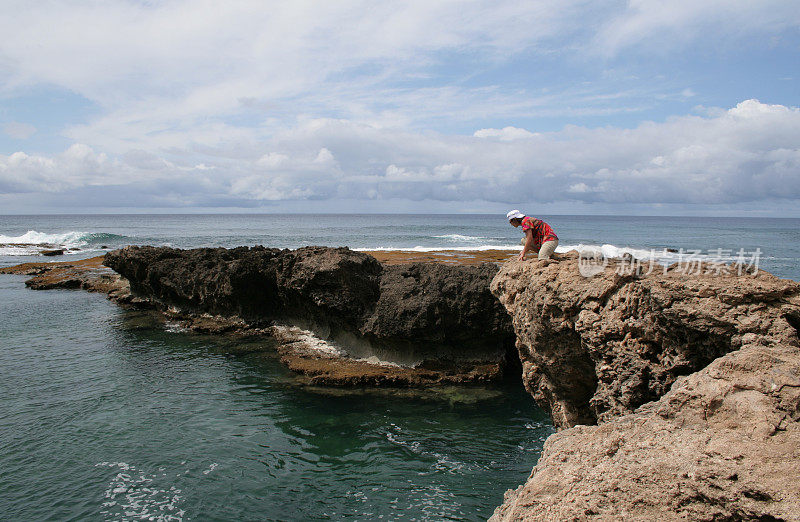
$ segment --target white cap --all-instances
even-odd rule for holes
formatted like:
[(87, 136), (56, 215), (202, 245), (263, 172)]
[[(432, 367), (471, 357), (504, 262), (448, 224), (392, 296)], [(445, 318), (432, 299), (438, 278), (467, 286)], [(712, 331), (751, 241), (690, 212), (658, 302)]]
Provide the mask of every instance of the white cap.
[(516, 209), (509, 211), (507, 214), (507, 218), (510, 222), (511, 219), (517, 218), (521, 219), (525, 217), (526, 216), (517, 209)]

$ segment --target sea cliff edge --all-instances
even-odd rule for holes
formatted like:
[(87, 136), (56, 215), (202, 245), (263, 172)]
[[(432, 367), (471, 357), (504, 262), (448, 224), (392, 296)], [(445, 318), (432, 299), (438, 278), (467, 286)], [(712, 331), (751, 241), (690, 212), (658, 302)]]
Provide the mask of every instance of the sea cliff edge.
[(527, 483), (507, 493), (491, 520), (800, 520), (800, 284), (760, 271), (754, 273), (723, 265), (698, 265), (686, 271), (677, 266), (645, 273), (641, 266), (624, 259), (612, 262), (592, 277), (584, 277), (577, 254), (558, 261), (506, 263), (492, 281), (491, 289), (511, 314), (523, 368), (522, 381), (541, 406), (549, 409), (560, 431), (549, 437)]

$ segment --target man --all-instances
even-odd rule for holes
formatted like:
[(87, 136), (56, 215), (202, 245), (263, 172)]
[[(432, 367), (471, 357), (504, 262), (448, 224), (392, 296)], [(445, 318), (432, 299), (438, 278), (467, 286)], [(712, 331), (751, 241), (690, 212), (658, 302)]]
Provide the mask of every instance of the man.
[(507, 218), (512, 226), (516, 228), (521, 226), (525, 236), (524, 248), (517, 259), (524, 260), (525, 254), (529, 251), (538, 252), (538, 259), (549, 259), (553, 253), (558, 244), (558, 238), (551, 227), (544, 221), (523, 215), (519, 210), (515, 209), (507, 213)]

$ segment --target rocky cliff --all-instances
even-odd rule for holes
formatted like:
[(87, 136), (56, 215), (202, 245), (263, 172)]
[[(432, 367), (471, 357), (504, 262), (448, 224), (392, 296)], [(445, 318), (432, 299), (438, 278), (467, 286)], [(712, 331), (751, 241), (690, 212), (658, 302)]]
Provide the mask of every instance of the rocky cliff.
[(646, 274), (614, 262), (592, 278), (581, 276), (577, 255), (558, 261), (507, 263), (492, 281), (492, 290), (512, 316), (526, 387), (543, 407), (551, 409), (555, 425), (565, 429), (550, 438), (526, 485), (508, 493), (494, 520), (669, 519), (714, 520), (800, 520), (800, 285), (762, 272), (753, 275), (717, 265), (699, 266), (690, 274), (675, 268)]
[[(103, 263), (129, 280), (132, 293), (164, 309), (170, 309), (184, 317), (212, 316), (235, 320), (250, 327), (268, 327), (277, 323), (305, 328), (361, 360), (374, 357), (410, 368), (401, 378), (397, 369), (378, 372), (375, 383), (453, 382), (481, 381), (501, 378), (509, 350), (513, 350), (513, 333), (508, 314), (487, 288), (498, 269), (496, 265), (461, 266), (427, 263), (384, 265), (371, 256), (344, 248), (308, 247), (292, 251), (248, 246), (234, 249), (212, 248), (187, 250), (149, 247), (130, 247), (107, 254)], [(301, 359), (285, 354), (287, 364), (297, 371), (314, 375), (321, 384), (365, 384), (364, 375), (374, 373), (374, 368), (340, 363), (338, 369), (351, 368), (342, 375), (331, 373), (333, 364), (320, 368), (319, 357), (308, 357), (310, 350), (302, 350)]]

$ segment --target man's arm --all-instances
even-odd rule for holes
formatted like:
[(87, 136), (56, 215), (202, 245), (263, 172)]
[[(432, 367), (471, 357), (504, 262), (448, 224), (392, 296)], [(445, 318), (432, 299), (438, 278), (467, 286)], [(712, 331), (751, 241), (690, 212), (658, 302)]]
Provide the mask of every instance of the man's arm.
[(532, 249), (533, 245), (533, 233), (532, 229), (528, 229), (525, 233), (526, 233), (526, 241), (522, 251), (518, 258), (519, 260), (523, 260), (526, 253)]

